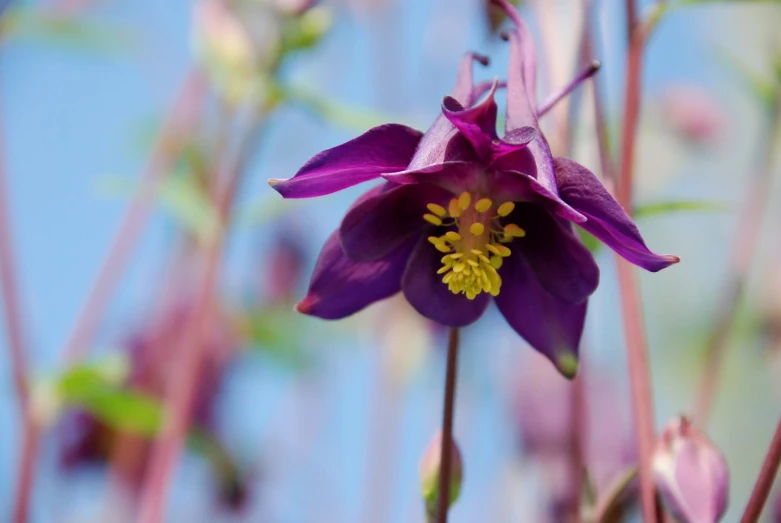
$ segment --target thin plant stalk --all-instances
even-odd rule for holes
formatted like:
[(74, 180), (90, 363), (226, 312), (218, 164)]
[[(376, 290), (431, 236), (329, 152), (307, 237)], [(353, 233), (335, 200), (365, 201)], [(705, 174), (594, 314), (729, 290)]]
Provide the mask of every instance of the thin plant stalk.
[(781, 465), (781, 420), (779, 420), (767, 454), (762, 465), (759, 476), (753, 489), (745, 511), (740, 521), (742, 523), (753, 523), (758, 522), (771, 490), (776, 476)]
[(89, 351), (105, 310), (149, 218), (153, 204), (150, 200), (155, 193), (162, 179), (170, 170), (187, 134), (195, 127), (195, 122), (205, 94), (205, 81), (198, 72), (190, 72), (187, 77), (164, 125), (140, 182), (140, 187), (127, 209), (112, 244), (64, 349), (66, 362), (72, 364), (84, 358)]
[(189, 318), (176, 354), (181, 362), (167, 392), (164, 416), (165, 422), (151, 456), (149, 470), (143, 487), (138, 523), (161, 523), (164, 519), (167, 495), (176, 465), (184, 445), (190, 422), (189, 417), (200, 368), (203, 363), (207, 344), (203, 341), (206, 337), (206, 329), (209, 324), (209, 316), (213, 313), (215, 292), (234, 203), (245, 171), (251, 148), (266, 123), (262, 118), (258, 118), (253, 127), (240, 142), (236, 155), (238, 160), (232, 165), (226, 161), (224, 169), (218, 169), (217, 176), (224, 183), (218, 184), (218, 193), (215, 197), (215, 203), (220, 221), (219, 227), (203, 248), (203, 274), (199, 283), (194, 309)]
[(738, 306), (743, 295), (750, 268), (757, 246), (772, 180), (775, 146), (781, 134), (781, 90), (776, 94), (775, 109), (771, 114), (769, 125), (769, 132), (762, 134), (766, 137), (762, 144), (762, 162), (751, 182), (745, 197), (738, 223), (730, 257), (730, 271), (717, 305), (715, 320), (706, 344), (705, 354), (706, 362), (702, 377), (699, 384), (693, 417), (700, 426), (706, 426), (715, 400), (729, 338), (734, 322)]
[(440, 468), (438, 488), (436, 522), (441, 523), (447, 523), (448, 517), (448, 509), (450, 501), (450, 495), (452, 464), (453, 428), (458, 356), (459, 342), (459, 329), (451, 328), (449, 332), (447, 355), (447, 361), (441, 443)]
[(0, 110), (0, 286), (8, 340), (9, 358), (11, 364), (14, 387), (22, 419), (21, 441), (23, 446), (18, 467), (16, 494), (14, 500), (13, 523), (25, 523), (29, 518), (29, 501), (31, 496), (38, 443), (38, 430), (30, 407), (27, 362), (28, 349), (23, 331), (23, 324), (14, 254), (9, 204), (3, 146), (2, 117), (2, 110)]
[[(656, 438), (653, 400), (648, 352), (641, 306), (640, 290), (636, 274), (628, 262), (616, 256), (619, 288), (630, 379), (630, 386), (639, 462), (639, 485), (642, 517), (645, 523), (657, 523), (657, 509), (651, 459)], [(626, 0), (628, 43), (625, 86), (625, 95), (619, 177), (617, 189), (617, 201), (631, 214), (635, 150), (641, 103), (641, 77), (643, 62), (643, 54), (647, 33), (638, 18), (635, 0)]]

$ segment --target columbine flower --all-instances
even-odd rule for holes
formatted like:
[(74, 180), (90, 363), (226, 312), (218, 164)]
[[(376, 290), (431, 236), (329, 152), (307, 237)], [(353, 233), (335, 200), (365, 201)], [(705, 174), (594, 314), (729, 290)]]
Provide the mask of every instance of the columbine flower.
[(679, 261), (678, 257), (657, 255), (649, 251), (632, 221), (591, 172), (569, 159), (554, 158), (537, 122), (535, 89), (536, 59), (529, 32), (514, 10), (506, 6), (517, 27), (508, 34), (511, 48), (507, 83), (508, 98), (505, 136), (500, 138), (496, 131), (497, 106), (493, 97), (500, 83), (472, 85), (471, 61), (487, 62), (486, 58), (470, 53), (463, 59), (454, 92), (443, 100), (442, 113), (425, 135), (397, 123), (380, 126), (353, 140), (314, 156), (291, 180), (271, 180), (271, 185), (286, 198), (305, 198), (328, 194), (380, 176), (385, 182), (362, 195), (348, 211), (339, 229), (327, 240), (314, 271), (307, 296), (297, 305), (300, 312), (331, 320), (344, 317), (400, 291), (420, 314), (445, 326), (462, 327), (480, 318), (492, 298), (510, 325), (536, 349), (545, 355), (567, 376), (574, 375), (577, 365), (577, 349), (583, 326), (588, 296), (596, 289), (600, 273), (591, 254), (577, 236), (570, 222), (577, 223), (630, 261), (654, 272)]
[(653, 468), (656, 484), (663, 501), (678, 520), (685, 523), (714, 523), (720, 520), (727, 508), (728, 472), (725, 460), (716, 446), (709, 440), (705, 434), (692, 426), (688, 419), (680, 417), (667, 425), (658, 442), (653, 457)]

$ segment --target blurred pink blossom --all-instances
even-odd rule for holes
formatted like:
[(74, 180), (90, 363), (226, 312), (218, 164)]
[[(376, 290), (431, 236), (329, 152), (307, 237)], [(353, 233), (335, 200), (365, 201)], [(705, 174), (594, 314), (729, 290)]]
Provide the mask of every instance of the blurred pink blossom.
[(677, 85), (668, 88), (662, 95), (660, 100), (662, 116), (667, 124), (676, 132), (684, 138), (693, 143), (701, 145), (712, 144), (722, 139), (727, 127), (727, 118), (723, 106), (711, 93), (700, 87), (692, 85)]

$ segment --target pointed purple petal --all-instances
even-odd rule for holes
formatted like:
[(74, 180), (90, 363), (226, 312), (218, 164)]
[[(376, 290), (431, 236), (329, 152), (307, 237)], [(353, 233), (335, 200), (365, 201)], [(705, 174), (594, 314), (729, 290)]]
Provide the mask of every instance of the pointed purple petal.
[(508, 218), (510, 222), (515, 223), (526, 231), (526, 236), (515, 240), (513, 244), (523, 256), (527, 265), (543, 288), (556, 298), (574, 304), (582, 302), (596, 290), (599, 282), (599, 270), (591, 253), (574, 233), (569, 223), (563, 223), (538, 206), (526, 204), (518, 206)]
[(457, 100), (451, 97), (446, 97), (442, 104), (442, 110), (444, 115), (470, 142), (479, 156), (485, 158), (490, 157), (493, 142), (498, 142), (498, 137), (496, 133), (496, 126), (497, 106), (494, 98), (497, 82), (494, 82), (492, 88), (484, 99), (478, 104), (465, 109)]
[(528, 126), (538, 128), (535, 109), (537, 105), (536, 92), (536, 53), (533, 40), (529, 31), (525, 24), (519, 20), (522, 25), (518, 26), (515, 30), (508, 31), (508, 36), (510, 47), (509, 67), (507, 78), (507, 110), (506, 127), (507, 131), (521, 127)]
[(434, 203), (447, 208), (448, 201), (453, 197), (452, 193), (438, 186), (429, 184), (417, 184), (415, 185), (402, 185), (364, 199), (352, 207), (346, 214), (340, 227), (340, 236), (344, 252), (351, 259), (357, 261), (373, 261), (383, 258), (414, 235), (419, 236), (432, 225), (423, 219), (423, 215), (430, 212), (427, 208), (427, 204)]
[[(424, 135), (409, 165), (409, 169), (418, 169), (449, 160), (464, 160), (463, 154), (469, 154), (471, 148), (467, 140), (459, 134), (457, 128), (441, 113)], [(461, 60), (458, 76), (451, 97), (464, 107), (472, 104), (473, 81), (472, 68), (474, 60), (486, 64), (488, 59), (474, 53), (466, 53)]]
[(317, 154), (304, 165), (293, 178), (285, 180), (272, 179), (268, 183), (285, 198), (306, 198), (326, 195), (378, 177), (384, 172), (393, 172), (407, 167), (422, 137), (422, 133), (409, 127), (397, 124), (387, 124), (371, 129), (359, 137), (340, 145)]
[(609, 246), (616, 252), (630, 262), (652, 272), (656, 272), (680, 261), (676, 255), (657, 255), (648, 249), (634, 223), (617, 201), (606, 190), (593, 173), (581, 165), (563, 158), (556, 158), (556, 175), (562, 199), (588, 218), (589, 220), (579, 225)]
[(325, 319), (339, 319), (349, 316), (375, 302), (386, 298), (398, 292), (401, 287), (401, 278), (414, 242), (401, 245), (384, 259), (368, 263), (355, 262), (348, 259), (342, 250), (337, 230), (327, 240), (318, 258), (306, 297), (300, 301), (296, 308), (299, 312)]
[(442, 254), (429, 243), (426, 238), (422, 238), (413, 251), (402, 279), (402, 289), (407, 300), (421, 315), (442, 325), (452, 327), (462, 327), (470, 324), (477, 320), (484, 312), (488, 304), (490, 295), (486, 293), (482, 293), (472, 300), (461, 294), (454, 294), (448, 288), (447, 284), (442, 282), (442, 275), (436, 273), (442, 265), (441, 260)]
[(502, 278), (502, 289), (498, 296), (494, 298), (499, 310), (512, 328), (536, 350), (549, 359), (564, 376), (571, 379), (576, 374), (580, 339), (582, 334), (587, 306), (587, 302), (573, 304), (558, 299), (545, 291), (526, 264), (519, 252), (515, 250), (511, 256), (507, 258), (499, 273)]

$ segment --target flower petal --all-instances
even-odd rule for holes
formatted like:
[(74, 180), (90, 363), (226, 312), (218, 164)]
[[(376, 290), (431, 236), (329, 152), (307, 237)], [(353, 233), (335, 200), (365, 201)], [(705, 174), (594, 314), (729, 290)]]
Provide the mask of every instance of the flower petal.
[(362, 135), (343, 144), (319, 153), (309, 160), (292, 178), (285, 180), (272, 179), (268, 183), (285, 198), (306, 198), (326, 195), (378, 177), (384, 172), (393, 172), (407, 167), (422, 137), (422, 133), (414, 129), (398, 124), (386, 124), (371, 129)]
[[(418, 169), (450, 160), (465, 160), (464, 155), (475, 155), (468, 142), (458, 131), (454, 125), (441, 113), (424, 135), (409, 165), (409, 169)], [(462, 58), (456, 83), (451, 95), (459, 104), (469, 106), (473, 103), (472, 97), (473, 85), (472, 65), (475, 60), (486, 65), (487, 59), (480, 55), (473, 53), (466, 53)]]
[(481, 158), (490, 158), (493, 142), (498, 140), (496, 129), (497, 106), (494, 97), (498, 82), (495, 81), (487, 95), (480, 103), (465, 109), (455, 98), (445, 97), (442, 104), (442, 111), (444, 115), (469, 141)]
[(505, 262), (499, 272), (502, 279), (502, 289), (498, 296), (494, 298), (499, 310), (512, 328), (536, 350), (549, 359), (564, 376), (571, 379), (575, 376), (577, 369), (579, 344), (583, 329), (587, 307), (587, 300), (576, 305), (559, 299), (545, 291), (527, 265), (520, 253), (516, 251)]
[(414, 243), (411, 241), (400, 246), (384, 259), (368, 263), (355, 262), (347, 258), (342, 251), (338, 231), (334, 231), (326, 241), (315, 266), (306, 297), (300, 301), (296, 308), (299, 312), (325, 319), (339, 319), (349, 316), (375, 302), (386, 298), (398, 292), (401, 287), (401, 278)]
[(587, 218), (574, 209), (531, 176), (524, 173), (488, 170), (481, 163), (466, 161), (453, 161), (433, 165), (418, 169), (411, 169), (382, 175), (386, 180), (400, 184), (409, 184), (428, 183), (438, 185), (455, 194), (466, 191), (489, 195), (498, 201), (512, 201), (516, 202), (533, 201), (542, 205), (558, 216), (576, 223), (585, 222)]
[(422, 238), (414, 249), (402, 278), (402, 289), (407, 300), (421, 315), (442, 325), (452, 327), (462, 327), (470, 324), (477, 320), (484, 312), (488, 304), (490, 295), (486, 293), (480, 293), (474, 300), (470, 300), (462, 294), (454, 294), (449, 290), (447, 285), (441, 281), (441, 275), (436, 272), (442, 265), (441, 260), (442, 254), (433, 247), (426, 239)]
[[(510, 53), (507, 87), (506, 133), (516, 129), (529, 126), (539, 130), (536, 112), (536, 58), (533, 40), (529, 30), (519, 17), (517, 30), (509, 31)], [(558, 194), (553, 165), (553, 157), (546, 139), (540, 131), (537, 136), (529, 143), (528, 148), (534, 159), (536, 166), (536, 179), (553, 194)]]
[(620, 255), (630, 262), (652, 272), (656, 272), (680, 261), (676, 255), (658, 255), (650, 251), (644, 242), (636, 226), (621, 206), (607, 191), (593, 173), (581, 165), (563, 158), (555, 158), (555, 170), (561, 196), (563, 200), (587, 217), (588, 221), (578, 224), (602, 241)]
[(543, 288), (554, 297), (573, 304), (583, 302), (596, 290), (599, 282), (599, 270), (591, 253), (574, 233), (569, 223), (565, 223), (554, 217), (547, 211), (533, 204), (518, 205), (508, 218), (510, 222), (517, 224), (527, 232), (523, 238), (516, 239), (513, 244), (523, 256), (527, 265)]
[(427, 208), (428, 204), (434, 203), (446, 208), (449, 200), (453, 197), (452, 193), (436, 185), (424, 184), (392, 186), (395, 184), (387, 183), (390, 189), (363, 199), (355, 204), (346, 214), (340, 227), (340, 237), (343, 250), (350, 259), (357, 261), (373, 261), (383, 258), (413, 236), (421, 234), (432, 225), (423, 219), (423, 215), (430, 212)]
[(506, 127), (507, 131), (521, 127), (528, 126), (538, 128), (536, 113), (537, 100), (536, 95), (536, 52), (533, 40), (527, 26), (518, 18), (519, 24), (516, 29), (507, 32), (510, 45), (509, 67), (507, 78), (507, 110)]

